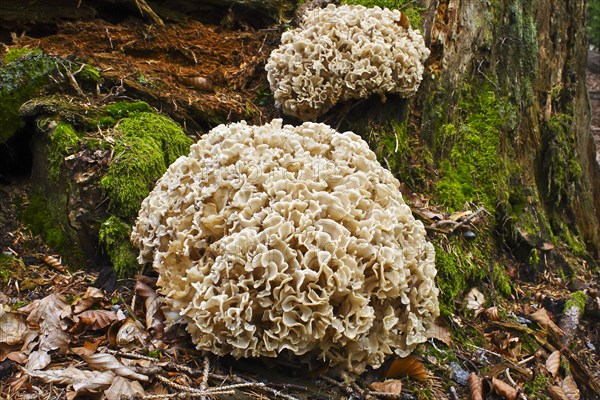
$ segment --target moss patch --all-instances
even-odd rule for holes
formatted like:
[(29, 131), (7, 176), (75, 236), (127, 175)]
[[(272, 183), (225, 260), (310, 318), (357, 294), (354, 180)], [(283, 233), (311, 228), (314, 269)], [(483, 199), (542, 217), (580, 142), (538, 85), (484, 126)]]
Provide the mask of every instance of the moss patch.
[(188, 153), (192, 140), (186, 136), (181, 127), (168, 118), (149, 111), (150, 107), (144, 102), (137, 103), (117, 103), (107, 107), (106, 111), (115, 118), (126, 117), (115, 124), (115, 143), (113, 147), (114, 156), (107, 173), (101, 180), (101, 185), (110, 199), (108, 209), (111, 216), (100, 226), (100, 241), (104, 245), (118, 275), (122, 277), (130, 275), (139, 268), (134, 250), (129, 240), (131, 228), (143, 200), (154, 186), (156, 181), (177, 158)]
[(23, 261), (19, 258), (14, 257), (13, 255), (4, 253), (0, 253), (0, 282), (7, 283), (11, 277), (20, 276), (21, 270), (25, 268)]
[(113, 264), (113, 267), (118, 276), (122, 277), (130, 275), (139, 269), (136, 253), (130, 243), (131, 225), (126, 223), (118, 217), (112, 216), (101, 225), (99, 233), (100, 242), (105, 248)]
[(101, 182), (110, 199), (109, 211), (114, 215), (118, 215), (126, 220), (134, 221), (142, 201), (149, 193), (156, 181), (179, 156), (188, 153), (192, 140), (187, 137), (179, 126), (171, 120), (156, 113), (142, 112), (123, 120), (117, 125), (116, 130), (117, 135), (114, 150), (115, 157), (111, 162), (108, 172)]
[(424, 11), (424, 8), (415, 6), (415, 2), (411, 0), (342, 0), (340, 4), (358, 5), (362, 5), (366, 7), (373, 7), (378, 6), (381, 8), (387, 8), (392, 10), (397, 9), (402, 11), (408, 18), (411, 24), (414, 29), (422, 29), (423, 22), (421, 13)]
[(576, 151), (577, 146), (575, 136), (573, 129), (573, 120), (572, 116), (564, 114), (556, 114), (551, 117), (548, 123), (544, 124), (542, 134), (542, 139), (546, 146), (544, 151), (543, 166), (547, 182), (547, 195), (548, 199), (558, 205), (564, 204), (572, 206), (576, 191), (580, 189), (579, 183), (582, 177), (582, 171), (581, 167), (577, 161), (578, 157)]
[(464, 90), (458, 104), (459, 111), (454, 123), (442, 125), (435, 136), (434, 150), (441, 156), (440, 177), (436, 187), (438, 201), (453, 211), (464, 208), (465, 203), (478, 203), (493, 211), (498, 201), (508, 203), (509, 191), (509, 183), (512, 172), (506, 157), (502, 154), (501, 131), (504, 127), (505, 116), (511, 112), (508, 107), (503, 106), (491, 89), (485, 88), (479, 91), (469, 87)]
[(482, 233), (473, 241), (469, 241), (457, 236), (452, 236), (444, 243), (434, 243), (436, 253), (437, 283), (440, 290), (440, 307), (442, 315), (449, 316), (453, 314), (466, 291), (475, 285), (481, 289), (486, 288), (486, 292), (492, 295), (505, 296), (510, 295), (512, 288), (510, 282), (502, 263), (490, 260), (488, 255), (493, 254), (493, 240), (490, 233)]
[[(18, 130), (24, 126), (24, 122), (18, 113), (21, 105), (41, 92), (49, 82), (49, 74), (56, 69), (56, 61), (52, 58), (38, 50), (26, 49), (25, 53), (15, 50), (5, 56), (5, 65), (0, 70), (0, 122), (0, 143), (4, 142)], [(10, 62), (6, 62), (7, 57)]]
[(67, 197), (65, 193), (55, 197), (48, 196), (43, 193), (36, 193), (29, 196), (29, 203), (25, 208), (20, 217), (31, 230), (33, 233), (43, 235), (46, 243), (54, 249), (67, 256), (70, 261), (76, 262), (83, 259), (77, 240), (76, 236), (69, 234), (73, 232), (69, 225), (65, 214)]
[(116, 119), (124, 118), (129, 117), (142, 112), (153, 112), (152, 108), (146, 103), (141, 101), (135, 102), (123, 102), (114, 103), (105, 107), (104, 112), (109, 116)]
[(572, 293), (570, 297), (566, 301), (564, 309), (566, 311), (573, 307), (577, 307), (580, 311), (578, 312), (581, 317), (585, 311), (586, 302), (587, 298), (586, 294), (582, 291), (577, 291)]
[(49, 153), (49, 178), (53, 181), (57, 182), (64, 162), (64, 157), (74, 152), (78, 147), (79, 141), (79, 137), (71, 125), (60, 121), (50, 135), (51, 143)]

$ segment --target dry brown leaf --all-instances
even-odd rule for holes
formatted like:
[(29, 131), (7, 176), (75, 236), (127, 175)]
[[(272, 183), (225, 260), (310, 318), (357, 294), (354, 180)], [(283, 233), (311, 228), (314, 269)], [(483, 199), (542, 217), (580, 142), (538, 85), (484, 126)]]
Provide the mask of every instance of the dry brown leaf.
[(492, 378), (492, 386), (495, 392), (502, 397), (507, 400), (516, 400), (518, 395), (518, 391), (514, 388), (508, 384), (496, 378)]
[(384, 375), (384, 378), (388, 379), (395, 378), (400, 378), (406, 376), (413, 378), (420, 381), (426, 381), (429, 377), (422, 362), (413, 356), (407, 356), (409, 357), (394, 359), (391, 363)]
[(152, 286), (155, 286), (155, 281), (150, 279), (151, 278), (141, 275), (137, 275), (136, 278), (135, 290), (137, 294), (143, 298), (155, 297), (158, 295), (156, 291)]
[(470, 310), (474, 310), (477, 315), (483, 311), (483, 305), (485, 302), (485, 298), (483, 294), (476, 288), (472, 288), (465, 297), (463, 301), (464, 308)]
[(500, 320), (498, 308), (496, 306), (485, 309), (485, 313), (486, 317), (491, 321), (496, 321)]
[(372, 391), (394, 394), (401, 394), (402, 386), (402, 381), (393, 379), (395, 380), (388, 380), (381, 382), (373, 382), (369, 385), (369, 389), (374, 390)]
[(127, 398), (132, 398), (136, 395), (144, 395), (145, 391), (139, 382), (126, 379), (120, 376), (114, 377), (114, 379), (110, 387), (104, 393), (107, 400), (120, 400), (124, 395), (126, 399)]
[(104, 353), (97, 353), (92, 355), (88, 355), (80, 354), (80, 357), (87, 363), (90, 368), (101, 371), (111, 371), (120, 376), (127, 378), (146, 381), (149, 379), (146, 375), (136, 373), (131, 369), (123, 365), (117, 358), (110, 354)]
[(47, 351), (59, 349), (62, 351), (66, 350), (70, 341), (70, 338), (66, 331), (67, 325), (63, 319), (71, 315), (71, 307), (62, 295), (54, 293), (44, 298), (36, 301), (18, 310), (28, 314), (27, 321), (28, 325), (39, 325), (38, 351)]
[(433, 322), (429, 329), (425, 333), (426, 337), (436, 339), (442, 342), (448, 346), (452, 346), (452, 340), (450, 330), (442, 316), (438, 316)]
[(34, 351), (30, 353), (26, 366), (25, 364), (25, 369), (28, 371), (32, 371), (39, 370), (43, 369), (51, 363), (51, 358), (47, 351)]
[(73, 305), (74, 307), (73, 313), (78, 314), (88, 309), (94, 305), (102, 301), (104, 297), (102, 290), (94, 287), (89, 286), (83, 296), (75, 301)]
[(549, 397), (553, 400), (569, 400), (569, 399), (563, 389), (559, 386), (549, 386), (546, 390), (547, 393)]
[(0, 344), (5, 344), (10, 346), (22, 343), (24, 339), (24, 334), (27, 329), (27, 327), (23, 320), (22, 315), (11, 311), (11, 307), (7, 305), (0, 305)]
[(162, 302), (162, 298), (155, 296), (146, 298), (145, 302), (146, 310), (146, 329), (153, 329), (158, 330), (163, 328), (165, 319), (163, 314), (161, 310)]
[(105, 328), (118, 319), (116, 313), (112, 311), (104, 310), (87, 310), (74, 317), (76, 322), (80, 322), (85, 325), (91, 330), (99, 330)]
[(458, 221), (472, 214), (473, 212), (469, 210), (464, 211), (456, 212), (455, 212), (450, 215), (449, 218), (450, 220), (454, 221)]
[(471, 373), (467, 379), (471, 400), (483, 400), (483, 392), (482, 379), (475, 373)]
[(556, 378), (557, 375), (560, 368), (560, 359), (561, 355), (560, 351), (553, 351), (555, 352), (551, 353), (549, 357), (547, 358), (545, 366), (547, 370), (551, 375), (552, 377)]
[(122, 346), (130, 346), (143, 345), (145, 342), (148, 335), (143, 326), (136, 320), (130, 316), (129, 316), (121, 326), (116, 334), (115, 341), (117, 345)]
[(62, 386), (73, 385), (79, 388), (85, 386), (86, 382), (94, 381), (96, 385), (100, 382), (105, 382), (104, 384), (107, 388), (108, 386), (114, 378), (114, 373), (110, 372), (106, 372), (83, 370), (73, 367), (69, 367), (64, 369), (58, 369), (43, 371), (27, 371), (27, 374), (40, 380), (45, 383), (50, 383)]
[(546, 309), (542, 308), (537, 311), (529, 315), (528, 317), (532, 320), (537, 323), (541, 326), (545, 328), (552, 327), (556, 327), (556, 329), (559, 329), (557, 325), (554, 322), (548, 313)]
[(575, 381), (571, 375), (569, 375), (562, 381), (561, 386), (565, 393), (568, 399), (569, 400), (580, 400), (580, 392), (577, 385)]

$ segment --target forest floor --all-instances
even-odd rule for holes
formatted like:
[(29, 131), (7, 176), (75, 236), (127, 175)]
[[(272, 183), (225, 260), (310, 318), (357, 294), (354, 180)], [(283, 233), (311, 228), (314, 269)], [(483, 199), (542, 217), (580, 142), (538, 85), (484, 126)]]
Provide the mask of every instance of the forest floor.
[[(580, 276), (578, 282), (568, 282), (550, 266), (532, 280), (522, 281), (515, 272), (511, 299), (486, 298), (475, 289), (456, 300), (464, 305), (453, 315), (439, 318), (427, 341), (411, 357), (390, 361), (382, 368), (345, 381), (327, 377), (327, 368), (309, 371), (290, 360), (265, 359), (245, 361), (221, 358), (197, 351), (183, 329), (166, 329), (153, 277), (143, 276), (119, 282), (118, 287), (108, 291), (93, 287), (99, 274), (87, 271), (83, 265), (63, 265), (60, 255), (18, 222), (18, 200), (27, 188), (27, 182), (0, 185), (0, 243), (6, 264), (0, 270), (0, 398), (32, 399), (81, 398), (118, 398), (122, 395), (146, 399), (179, 398), (331, 399), (340, 398), (466, 399), (470, 398), (505, 399), (594, 399), (600, 392), (600, 288), (595, 276)], [(273, 46), (273, 31), (233, 31), (194, 23), (152, 31), (134, 22), (112, 25), (103, 21), (66, 24), (55, 34), (38, 37), (14, 37), (14, 44), (39, 48), (57, 57), (83, 59), (125, 88), (118, 98), (136, 98), (139, 93), (149, 94), (191, 131), (208, 129), (205, 117), (226, 113), (228, 121), (244, 118), (258, 124), (271, 119), (277, 113), (266, 99), (267, 84), (263, 74), (257, 74)], [(572, 291), (585, 291), (588, 304), (566, 320), (564, 311), (573, 305)], [(593, 101), (593, 129), (600, 145), (600, 98)], [(590, 90), (600, 91), (600, 77), (589, 75)]]

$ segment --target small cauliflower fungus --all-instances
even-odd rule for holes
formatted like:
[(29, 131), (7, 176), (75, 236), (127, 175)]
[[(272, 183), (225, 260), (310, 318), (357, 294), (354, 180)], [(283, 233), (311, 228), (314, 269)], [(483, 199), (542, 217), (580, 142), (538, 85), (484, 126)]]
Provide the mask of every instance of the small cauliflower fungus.
[(221, 355), (230, 354), (236, 357), (276, 356), (285, 350), (308, 359), (321, 358), (330, 365), (354, 373), (361, 373), (367, 365), (377, 367), (391, 354), (406, 355), (419, 343), (425, 341), (425, 332), (438, 313), (438, 290), (435, 286), (434, 248), (426, 239), (423, 224), (415, 220), (402, 198), (397, 180), (378, 163), (374, 154), (360, 137), (351, 132), (339, 133), (324, 124), (308, 123), (295, 127), (274, 120), (265, 126), (249, 126), (244, 122), (218, 126), (192, 146), (190, 154), (174, 162), (143, 203), (131, 238), (140, 251), (139, 263), (151, 263), (159, 275), (158, 285), (167, 302), (167, 319), (170, 324), (184, 322), (198, 348)]
[(360, 6), (346, 5), (337, 7), (331, 4), (323, 9), (315, 9), (307, 12), (299, 28), (283, 33), (281, 40), (281, 45), (271, 53), (266, 69), (276, 103), (282, 107), (284, 113), (305, 120), (313, 120), (329, 110), (339, 101), (362, 98), (376, 93), (384, 97), (385, 93), (393, 93), (408, 97), (416, 92), (422, 79), (425, 61), (430, 53), (419, 31), (411, 29), (405, 22), (400, 11)]

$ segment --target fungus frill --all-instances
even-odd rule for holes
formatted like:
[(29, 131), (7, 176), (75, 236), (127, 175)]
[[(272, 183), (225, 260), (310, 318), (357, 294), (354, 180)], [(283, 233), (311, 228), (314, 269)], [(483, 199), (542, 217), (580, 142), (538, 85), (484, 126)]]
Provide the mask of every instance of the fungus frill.
[(416, 92), (422, 79), (424, 62), (430, 54), (420, 33), (406, 24), (400, 11), (394, 10), (347, 5), (337, 7), (331, 4), (323, 9), (315, 9), (306, 13), (299, 28), (283, 33), (280, 46), (271, 53), (266, 69), (276, 103), (282, 107), (284, 113), (305, 120), (313, 120), (329, 110), (339, 101), (362, 98), (374, 94), (393, 93), (408, 97)]
[(218, 126), (192, 146), (189, 156), (178, 158), (144, 201), (131, 238), (140, 251), (139, 263), (151, 263), (159, 275), (158, 286), (166, 298), (168, 323), (185, 322), (197, 348), (221, 355), (230, 354), (236, 357), (274, 356), (287, 351), (310, 358), (319, 357), (332, 366), (355, 373), (361, 373), (367, 365), (378, 367), (389, 354), (406, 355), (419, 343), (425, 341), (425, 332), (438, 313), (433, 246), (426, 241), (423, 224), (414, 219), (399, 190), (399, 182), (378, 163), (374, 154), (360, 137), (351, 132), (339, 133), (324, 124), (308, 123), (294, 127), (275, 120), (265, 126), (249, 126), (244, 122)]

